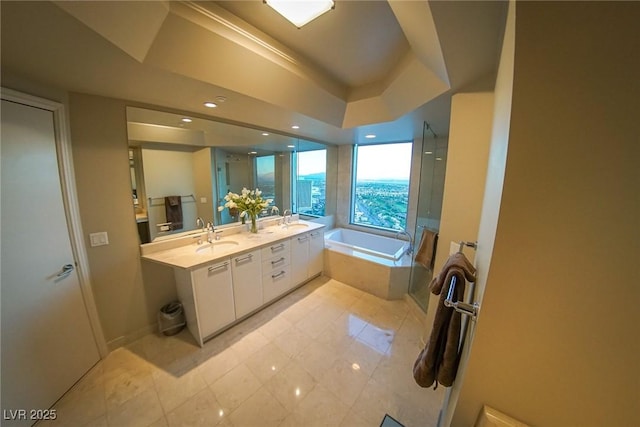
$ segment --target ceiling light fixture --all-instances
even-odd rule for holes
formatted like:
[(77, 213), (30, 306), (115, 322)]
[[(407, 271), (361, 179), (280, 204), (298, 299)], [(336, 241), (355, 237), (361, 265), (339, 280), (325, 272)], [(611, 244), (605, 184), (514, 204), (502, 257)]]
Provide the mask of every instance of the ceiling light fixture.
[(371, 139), (376, 138), (376, 135), (374, 134), (368, 134), (364, 136), (366, 137), (364, 138)]
[(205, 102), (204, 105), (205, 107), (210, 108), (216, 108), (217, 106), (217, 104), (213, 102)]
[(263, 132), (262, 135), (265, 136), (269, 136), (269, 133), (265, 132)]
[(334, 9), (335, 5), (333, 0), (262, 0), (268, 5), (298, 28), (300, 28), (330, 10)]
[(182, 118), (181, 121), (185, 123), (191, 123), (192, 121), (192, 119), (190, 118), (184, 117), (186, 118)]
[(295, 148), (295, 145), (287, 145), (287, 148)]
[(292, 125), (291, 128), (294, 129), (298, 129), (301, 127), (297, 125)]

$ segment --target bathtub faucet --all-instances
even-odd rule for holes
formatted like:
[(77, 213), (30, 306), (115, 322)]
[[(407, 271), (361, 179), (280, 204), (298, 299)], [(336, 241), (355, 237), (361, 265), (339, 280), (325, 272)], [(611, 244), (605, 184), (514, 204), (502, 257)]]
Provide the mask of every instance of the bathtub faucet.
[(409, 239), (409, 246), (406, 252), (410, 256), (413, 252), (413, 238), (411, 234), (407, 231), (405, 230), (401, 230), (396, 233), (396, 240), (401, 235), (406, 235)]

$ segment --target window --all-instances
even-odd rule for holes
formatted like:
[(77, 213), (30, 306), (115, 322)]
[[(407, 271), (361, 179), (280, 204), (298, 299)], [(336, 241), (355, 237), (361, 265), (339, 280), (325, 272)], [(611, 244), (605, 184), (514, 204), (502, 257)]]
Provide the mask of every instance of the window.
[(406, 226), (412, 147), (412, 142), (401, 143), (354, 146), (354, 165), (351, 222), (355, 224), (394, 230), (404, 230)]
[(297, 171), (294, 183), (296, 202), (294, 209), (297, 213), (314, 216), (325, 216), (326, 188), (326, 149), (320, 150), (297, 152), (295, 156), (296, 169)]
[(276, 195), (275, 176), (275, 159), (274, 155), (269, 155), (267, 156), (260, 156), (255, 159), (255, 170), (256, 175), (255, 179), (256, 187), (262, 191), (262, 197), (266, 199), (275, 199)]

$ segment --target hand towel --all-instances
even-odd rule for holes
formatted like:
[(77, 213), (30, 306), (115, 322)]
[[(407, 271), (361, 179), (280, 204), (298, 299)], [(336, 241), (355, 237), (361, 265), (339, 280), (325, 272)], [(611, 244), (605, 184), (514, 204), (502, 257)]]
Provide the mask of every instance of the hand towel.
[(417, 252), (414, 260), (428, 269), (432, 269), (435, 256), (436, 247), (437, 245), (438, 233), (434, 231), (424, 228), (422, 234), (420, 246)]
[(183, 228), (183, 218), (182, 209), (181, 196), (166, 196), (165, 199), (165, 204), (166, 222), (171, 223), (170, 228), (172, 230), (177, 230)]
[(444, 304), (453, 276), (456, 280), (455, 297), (457, 301), (462, 301), (464, 297), (465, 285), (465, 280), (475, 281), (475, 269), (462, 253), (456, 253), (449, 258), (442, 270), (432, 281), (429, 286), (432, 293), (440, 296), (434, 320), (433, 328), (428, 342), (424, 349), (420, 352), (414, 364), (413, 373), (415, 382), (422, 387), (429, 387), (435, 382), (435, 388), (440, 384), (448, 387), (452, 385), (456, 375), (459, 362), (458, 346), (460, 337), (461, 325), (461, 314), (457, 312), (451, 307), (446, 307)]

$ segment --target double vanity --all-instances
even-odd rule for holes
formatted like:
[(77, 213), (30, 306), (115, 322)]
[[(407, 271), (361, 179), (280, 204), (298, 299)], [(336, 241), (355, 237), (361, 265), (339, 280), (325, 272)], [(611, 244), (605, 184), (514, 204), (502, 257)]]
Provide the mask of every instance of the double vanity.
[(259, 310), (322, 272), (324, 243), (323, 225), (300, 220), (284, 225), (274, 223), (261, 229), (258, 233), (249, 233), (241, 226), (226, 228), (209, 239), (206, 232), (196, 233), (165, 242), (152, 243), (142, 246), (142, 259), (173, 267), (178, 297), (184, 308), (188, 328), (200, 346), (208, 339)]

